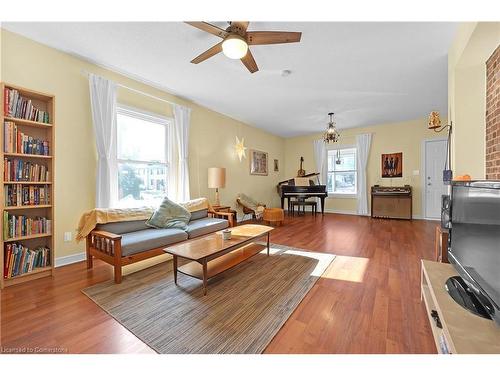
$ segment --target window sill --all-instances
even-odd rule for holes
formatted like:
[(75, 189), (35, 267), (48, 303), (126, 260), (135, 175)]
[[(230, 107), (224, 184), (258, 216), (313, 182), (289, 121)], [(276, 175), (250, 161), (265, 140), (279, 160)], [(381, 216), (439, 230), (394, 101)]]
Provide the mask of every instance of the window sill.
[(343, 194), (333, 193), (329, 193), (327, 199), (336, 199), (340, 198), (341, 199), (355, 199), (357, 198), (357, 194)]

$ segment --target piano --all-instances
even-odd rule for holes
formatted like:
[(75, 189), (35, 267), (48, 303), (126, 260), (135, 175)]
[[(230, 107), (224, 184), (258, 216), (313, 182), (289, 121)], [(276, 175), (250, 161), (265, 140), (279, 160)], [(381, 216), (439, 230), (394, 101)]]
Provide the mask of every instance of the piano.
[(317, 197), (320, 199), (321, 209), (322, 214), (324, 214), (324, 203), (325, 199), (328, 195), (327, 190), (325, 185), (316, 184), (312, 177), (316, 177), (316, 181), (320, 173), (310, 173), (300, 177), (305, 178), (309, 177), (309, 186), (296, 186), (294, 178), (279, 182), (277, 187), (278, 193), (281, 198), (281, 208), (284, 209), (285, 198), (289, 204), (291, 198), (306, 198)]
[(412, 189), (410, 185), (390, 187), (375, 185), (371, 187), (371, 217), (376, 218), (406, 219), (411, 221), (412, 217)]

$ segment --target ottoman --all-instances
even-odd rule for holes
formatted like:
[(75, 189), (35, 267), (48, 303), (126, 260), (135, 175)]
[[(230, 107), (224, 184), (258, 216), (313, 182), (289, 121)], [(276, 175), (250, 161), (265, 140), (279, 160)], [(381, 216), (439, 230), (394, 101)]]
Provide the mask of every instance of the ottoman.
[(270, 224), (278, 223), (282, 225), (284, 221), (284, 210), (280, 208), (265, 208), (264, 212), (263, 213), (263, 220), (269, 223)]

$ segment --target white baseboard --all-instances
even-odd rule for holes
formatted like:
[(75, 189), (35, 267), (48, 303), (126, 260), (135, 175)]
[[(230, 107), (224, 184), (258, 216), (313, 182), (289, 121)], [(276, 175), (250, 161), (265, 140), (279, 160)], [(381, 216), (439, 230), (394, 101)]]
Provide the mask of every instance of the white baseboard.
[(57, 257), (55, 260), (55, 267), (58, 267), (67, 265), (78, 262), (83, 261), (86, 259), (86, 255), (84, 251), (80, 253), (74, 254), (66, 256), (61, 257)]
[[(331, 209), (325, 208), (325, 213), (331, 213), (347, 215), (358, 215), (356, 211), (347, 210), (343, 210)], [(360, 216), (362, 216), (361, 214)]]
[[(370, 214), (364, 215), (358, 215), (356, 211), (345, 210), (329, 209), (325, 209), (325, 213), (333, 213), (337, 214), (350, 215), (365, 216), (369, 217), (371, 216)], [(435, 219), (425, 218), (420, 215), (412, 215), (412, 219), (419, 220), (435, 220), (439, 221), (441, 219)]]

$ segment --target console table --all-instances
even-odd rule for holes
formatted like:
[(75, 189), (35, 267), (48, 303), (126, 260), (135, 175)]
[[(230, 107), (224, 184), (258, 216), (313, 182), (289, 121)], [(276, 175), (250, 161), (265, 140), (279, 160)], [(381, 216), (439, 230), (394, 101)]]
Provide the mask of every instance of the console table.
[[(458, 274), (451, 264), (440, 263), (426, 260), (421, 260), (421, 298), (425, 303), (426, 310), (436, 345), (437, 352), (441, 354), (467, 354), (500, 353), (500, 328), (494, 322), (475, 315), (456, 303), (448, 294), (445, 288), (445, 284), (448, 278)], [(431, 316), (433, 309), (441, 324), (442, 328), (438, 328), (436, 320)], [(443, 341), (448, 350), (443, 350)]]

